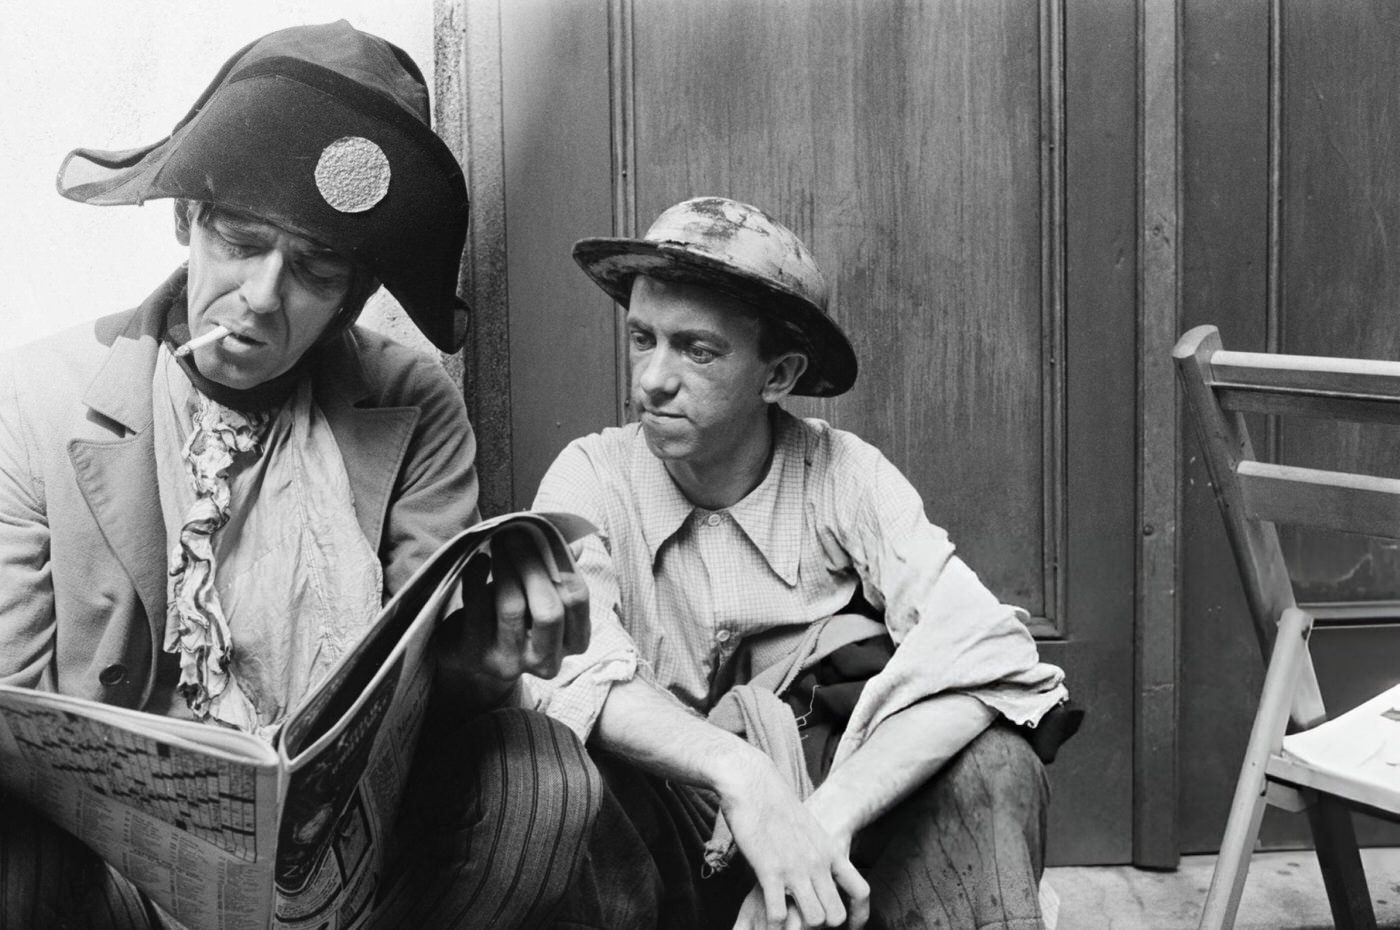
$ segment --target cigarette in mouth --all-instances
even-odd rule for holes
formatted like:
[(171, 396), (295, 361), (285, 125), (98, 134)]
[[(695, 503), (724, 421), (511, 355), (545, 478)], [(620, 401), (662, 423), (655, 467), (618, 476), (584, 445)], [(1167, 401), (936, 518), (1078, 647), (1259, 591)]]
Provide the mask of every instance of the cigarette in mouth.
[(231, 335), (231, 331), (222, 325), (218, 325), (202, 335), (192, 339), (175, 349), (174, 354), (176, 358), (185, 357), (197, 349), (210, 344)]

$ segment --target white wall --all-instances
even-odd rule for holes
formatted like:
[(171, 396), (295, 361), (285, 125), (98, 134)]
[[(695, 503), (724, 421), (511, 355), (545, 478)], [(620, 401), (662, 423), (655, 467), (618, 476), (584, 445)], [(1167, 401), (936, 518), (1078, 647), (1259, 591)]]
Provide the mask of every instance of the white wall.
[(400, 46), (416, 60), (432, 87), (433, 0), (0, 0), (0, 251), (0, 348), (19, 345), (39, 336), (138, 303), (182, 260), (167, 200), (152, 201), (140, 207), (94, 207), (65, 200), (55, 192), (54, 181), (62, 156), (75, 147), (122, 149), (145, 145), (165, 137), (231, 54), (260, 35), (285, 26), (345, 19)]

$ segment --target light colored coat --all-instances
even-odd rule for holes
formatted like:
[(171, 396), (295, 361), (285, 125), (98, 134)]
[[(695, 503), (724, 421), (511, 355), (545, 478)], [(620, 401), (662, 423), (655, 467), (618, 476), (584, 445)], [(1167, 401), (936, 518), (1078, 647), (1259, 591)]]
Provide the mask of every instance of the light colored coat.
[[(157, 485), (152, 429), (151, 386), (162, 316), (184, 282), (180, 271), (141, 306), (0, 355), (0, 682), (58, 691), (121, 706), (142, 707), (151, 694), (166, 615), (166, 543)], [(357, 521), (385, 565), (386, 598), (445, 540), (478, 519), (475, 441), (460, 393), (435, 359), (355, 327), (315, 351), (310, 363), (315, 397), (338, 443), (352, 488)]]

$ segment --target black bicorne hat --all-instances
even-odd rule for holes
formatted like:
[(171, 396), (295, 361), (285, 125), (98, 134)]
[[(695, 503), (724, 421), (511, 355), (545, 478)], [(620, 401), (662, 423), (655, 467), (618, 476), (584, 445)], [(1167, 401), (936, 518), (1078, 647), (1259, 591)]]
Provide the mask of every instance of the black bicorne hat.
[(117, 152), (76, 149), (64, 159), (56, 184), (65, 198), (96, 205), (137, 204), (156, 198), (188, 198), (242, 211), (338, 251), (368, 268), (397, 300), (424, 335), (441, 351), (457, 351), (465, 337), (467, 306), (457, 295), (458, 273), (466, 235), (469, 204), (462, 168), (444, 142), (432, 131), (426, 82), (411, 58), (395, 45), (341, 22), (284, 29), (260, 38), (233, 55), (168, 138), (143, 148)]

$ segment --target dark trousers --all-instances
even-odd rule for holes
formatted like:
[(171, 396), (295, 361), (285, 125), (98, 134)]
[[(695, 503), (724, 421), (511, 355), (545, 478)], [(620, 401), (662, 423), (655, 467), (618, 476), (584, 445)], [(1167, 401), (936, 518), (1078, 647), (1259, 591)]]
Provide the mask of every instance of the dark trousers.
[(1008, 727), (995, 726), (978, 737), (940, 773), (856, 838), (852, 858), (871, 885), (872, 913), (871, 930), (923, 930), (929, 928), (992, 930), (1042, 930), (1038, 887), (1043, 870), (1049, 787), (1044, 767), (1024, 738)]
[[(463, 726), (427, 726), (409, 777), (389, 872), (374, 904), (376, 929), (500, 930), (551, 927), (559, 903), (578, 877), (603, 797), (603, 782), (572, 731), (533, 711), (505, 710), (480, 717)], [(173, 927), (144, 896), (81, 843), (49, 823), (16, 798), (0, 795), (0, 930), (153, 930)]]
[[(1000, 724), (981, 734), (939, 773), (855, 838), (851, 857), (871, 886), (871, 930), (1041, 930), (1038, 888), (1042, 872), (1048, 788), (1044, 767), (1024, 738)], [(710, 835), (716, 807), (712, 794), (645, 774), (606, 752), (592, 753), (607, 787), (584, 869), (561, 909), (559, 927), (619, 930), (660, 927), (669, 930), (729, 930), (754, 879), (740, 856), (723, 872), (708, 876), (702, 868), (703, 845)]]

